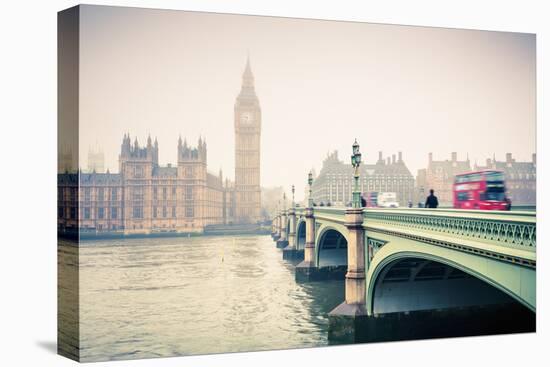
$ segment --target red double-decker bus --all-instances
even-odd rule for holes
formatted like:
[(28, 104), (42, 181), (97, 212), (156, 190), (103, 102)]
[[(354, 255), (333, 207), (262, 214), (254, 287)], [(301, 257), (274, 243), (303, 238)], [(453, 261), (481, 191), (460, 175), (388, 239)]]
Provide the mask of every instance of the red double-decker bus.
[(453, 198), (454, 208), (465, 209), (498, 210), (510, 210), (510, 202), (505, 193), (505, 187), (504, 172), (496, 170), (484, 170), (481, 171), (466, 173), (455, 176), (455, 181), (453, 187)]

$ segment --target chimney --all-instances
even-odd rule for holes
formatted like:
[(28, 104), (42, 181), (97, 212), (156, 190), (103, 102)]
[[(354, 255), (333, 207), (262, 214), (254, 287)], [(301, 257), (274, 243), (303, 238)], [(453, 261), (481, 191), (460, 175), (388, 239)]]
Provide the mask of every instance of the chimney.
[(457, 161), (457, 154), (456, 152), (452, 152), (452, 161), (455, 162)]
[(535, 164), (536, 164), (536, 153), (533, 153), (532, 156), (532, 163)]
[(433, 154), (431, 151), (429, 154), (429, 163), (432, 163), (433, 159)]
[(383, 161), (382, 152), (383, 151), (379, 151), (379, 156), (378, 161), (381, 161), (379, 162)]
[(512, 153), (506, 153), (506, 163), (512, 163)]
[(396, 156), (394, 153), (392, 156), (392, 164), (395, 164), (396, 162)]
[(398, 152), (398, 162), (402, 162), (402, 152)]

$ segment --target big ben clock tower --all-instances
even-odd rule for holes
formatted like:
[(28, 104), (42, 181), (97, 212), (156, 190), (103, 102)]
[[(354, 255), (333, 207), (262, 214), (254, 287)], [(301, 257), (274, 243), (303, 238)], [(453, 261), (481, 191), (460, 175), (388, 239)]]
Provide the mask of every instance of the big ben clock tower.
[(235, 144), (235, 218), (238, 223), (254, 223), (260, 220), (261, 201), (260, 182), (260, 149), (261, 115), (260, 105), (254, 89), (254, 77), (251, 70), (249, 58), (243, 74), (241, 91), (236, 99), (234, 110)]

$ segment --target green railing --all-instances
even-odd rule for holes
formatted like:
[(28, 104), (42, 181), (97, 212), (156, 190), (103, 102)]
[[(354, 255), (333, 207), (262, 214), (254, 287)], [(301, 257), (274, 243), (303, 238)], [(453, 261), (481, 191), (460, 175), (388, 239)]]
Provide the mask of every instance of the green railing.
[[(492, 211), (449, 209), (434, 209), (401, 208), (395, 209), (369, 208), (364, 210), (364, 224), (365, 228), (380, 226), (395, 230), (410, 230), (424, 235), (437, 234), (500, 246), (512, 247), (531, 252), (536, 252), (536, 211)], [(314, 214), (316, 218), (343, 223), (345, 215), (345, 208), (325, 207), (314, 207)], [(303, 215), (306, 208), (296, 208), (296, 215)]]
[(533, 252), (536, 252), (536, 212), (525, 212), (515, 211), (511, 212), (499, 211), (466, 210), (446, 209), (367, 209), (364, 213), (364, 225), (373, 226), (379, 224), (426, 233), (443, 234), (448, 236), (479, 241), (495, 245), (512, 247)]

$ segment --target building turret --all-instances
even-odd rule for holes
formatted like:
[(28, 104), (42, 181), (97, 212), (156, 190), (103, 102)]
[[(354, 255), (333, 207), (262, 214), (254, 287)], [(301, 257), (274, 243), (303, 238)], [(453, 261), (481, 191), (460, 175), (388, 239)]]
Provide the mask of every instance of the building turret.
[(189, 147), (185, 138), (183, 145), (181, 143), (181, 138), (179, 139), (178, 146), (178, 162), (183, 161), (196, 161), (205, 164), (207, 163), (207, 152), (206, 141), (199, 137), (198, 144), (196, 148)]
[(130, 135), (125, 133), (121, 147), (121, 152), (119, 158), (119, 172), (126, 178), (130, 178), (134, 177), (143, 178), (150, 177), (154, 168), (158, 166), (158, 143), (155, 138), (155, 145), (153, 146), (150, 135), (147, 139), (147, 145), (144, 147), (140, 147), (137, 136), (132, 146), (131, 142)]
[(375, 163), (380, 164), (384, 164), (383, 153), (384, 152), (380, 151), (378, 153), (378, 161)]

